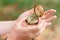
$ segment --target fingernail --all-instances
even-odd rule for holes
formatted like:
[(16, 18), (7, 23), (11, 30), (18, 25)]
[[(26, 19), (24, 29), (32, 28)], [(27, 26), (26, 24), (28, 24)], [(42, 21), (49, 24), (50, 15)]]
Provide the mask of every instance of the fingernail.
[(57, 18), (57, 16), (53, 16), (56, 18)]
[(54, 10), (55, 12), (57, 11), (55, 10)]
[(56, 12), (56, 10), (52, 9), (51, 10), (55, 12)]
[(51, 25), (51, 23), (48, 24)]
[(51, 25), (53, 23), (49, 23), (46, 25)]

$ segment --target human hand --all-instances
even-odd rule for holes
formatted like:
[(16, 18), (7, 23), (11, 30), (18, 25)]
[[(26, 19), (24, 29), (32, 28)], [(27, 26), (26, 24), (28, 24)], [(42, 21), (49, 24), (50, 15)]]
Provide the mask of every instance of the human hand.
[[(53, 9), (51, 9), (46, 11), (45, 11), (43, 16), (41, 18), (42, 20), (46, 20), (48, 23), (53, 24), (51, 22), (52, 20), (57, 18), (57, 16), (53, 14), (57, 11)], [(42, 29), (41, 32), (43, 32), (45, 28), (44, 26), (43, 28), (40, 29)]]
[(43, 16), (40, 18), (44, 19), (49, 22), (50, 21), (58, 17), (53, 14), (57, 11), (53, 9), (51, 9), (46, 11), (45, 11)]
[[(57, 11), (53, 9), (51, 9), (46, 11), (45, 11), (43, 16), (39, 19), (42, 19), (39, 21), (44, 20), (50, 24), (47, 24), (47, 26), (51, 24), (51, 20), (55, 19), (56, 18), (58, 17), (53, 14)], [(19, 21), (21, 17), (23, 21), (25, 15), (26, 18), (26, 20), (28, 16), (34, 13), (34, 9), (31, 10), (28, 12), (24, 12), (21, 16), (20, 15), (18, 19)], [(41, 33), (44, 31), (45, 27), (42, 27), (40, 31), (41, 31)], [(25, 21), (24, 24), (26, 25)], [(29, 14), (29, 12), (30, 12), (30, 13)], [(22, 22), (22, 24), (23, 24), (23, 23)]]
[[(30, 15), (35, 12), (33, 10), (32, 8), (31, 10), (27, 11), (22, 14), (21, 13), (21, 17), (20, 15), (18, 19), (17, 19), (13, 29), (12, 30), (9, 34), (8, 36), (8, 40), (30, 40), (35, 36), (39, 34), (37, 33), (41, 33), (46, 27), (46, 26), (52, 24), (50, 22), (52, 19), (53, 18), (53, 19), (57, 17), (54, 17), (50, 14), (51, 13), (49, 12), (54, 13), (56, 11), (52, 10), (49, 10), (50, 12), (47, 11), (46, 14), (47, 14), (47, 13), (51, 15), (49, 18), (47, 15), (46, 15), (44, 14), (41, 18), (38, 18), (39, 21), (37, 25), (27, 25), (25, 21), (29, 15)], [(44, 15), (46, 16), (44, 18)], [(54, 11), (54, 12), (52, 12), (53, 11)], [(51, 18), (50, 19), (50, 17), (51, 17)], [(48, 20), (49, 19), (51, 20)], [(46, 20), (47, 20), (47, 21), (46, 22)]]

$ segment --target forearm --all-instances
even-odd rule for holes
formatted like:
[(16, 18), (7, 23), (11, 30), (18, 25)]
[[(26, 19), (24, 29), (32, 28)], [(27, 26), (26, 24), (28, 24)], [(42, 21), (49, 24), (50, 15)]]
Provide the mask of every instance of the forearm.
[(7, 33), (12, 29), (13, 25), (15, 22), (16, 21), (0, 21), (0, 35), (3, 34)]

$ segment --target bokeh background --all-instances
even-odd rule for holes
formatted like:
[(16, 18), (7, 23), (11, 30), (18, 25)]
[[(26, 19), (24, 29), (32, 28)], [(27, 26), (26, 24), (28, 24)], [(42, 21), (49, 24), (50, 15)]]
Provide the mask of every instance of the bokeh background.
[(56, 19), (52, 21), (52, 25), (47, 27), (42, 34), (35, 38), (35, 40), (60, 40), (60, 0), (0, 0), (0, 21), (14, 20), (16, 20), (20, 14), (24, 13), (23, 12), (28, 10), (34, 7), (34, 5), (38, 4), (43, 6), (45, 11), (51, 9), (55, 9), (57, 12), (54, 14), (57, 15), (57, 19)]

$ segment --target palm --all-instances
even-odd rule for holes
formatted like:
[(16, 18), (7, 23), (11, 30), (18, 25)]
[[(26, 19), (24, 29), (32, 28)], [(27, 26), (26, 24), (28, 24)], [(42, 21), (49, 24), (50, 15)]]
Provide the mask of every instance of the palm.
[[(30, 10), (24, 13), (20, 16), (19, 17), (16, 21), (14, 28), (13, 28), (8, 37), (8, 40), (30, 40), (34, 37), (40, 33), (42, 33), (42, 31), (47, 27), (45, 26), (50, 25), (50, 21), (55, 18), (57, 17), (55, 16), (53, 16), (53, 15), (55, 11), (54, 10), (50, 10), (46, 12), (45, 13), (42, 17), (38, 19), (39, 21), (37, 25), (27, 25), (25, 21), (29, 15), (31, 15), (33, 12), (34, 14), (33, 10), (34, 9)], [(47, 14), (47, 15), (46, 16), (46, 14)], [(50, 16), (49, 17), (49, 15), (50, 15)], [(12, 37), (12, 35), (13, 35), (13, 36)]]

